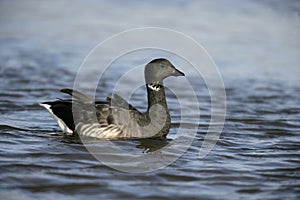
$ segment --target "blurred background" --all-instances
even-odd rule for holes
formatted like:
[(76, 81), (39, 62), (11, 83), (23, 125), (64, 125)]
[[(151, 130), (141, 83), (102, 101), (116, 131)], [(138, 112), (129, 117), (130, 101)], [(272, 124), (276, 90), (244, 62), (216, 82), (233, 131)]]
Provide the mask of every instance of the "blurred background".
[[(0, 0), (0, 144), (0, 166), (1, 172), (0, 195), (1, 199), (62, 198), (150, 198), (177, 198), (221, 199), (225, 198), (236, 199), (296, 199), (300, 197), (299, 139), (300, 127), (300, 61), (300, 2), (296, 0), (264, 0), (192, 1), (177, 0), (157, 1), (120, 0), (104, 1), (33, 1), (18, 1)], [(81, 143), (71, 138), (65, 138), (49, 115), (36, 104), (62, 96), (57, 91), (64, 87), (72, 87), (76, 72), (86, 55), (100, 42), (113, 35), (125, 30), (141, 27), (159, 27), (173, 29), (190, 36), (205, 48), (218, 66), (225, 84), (227, 95), (227, 118), (221, 138), (214, 150), (204, 160), (199, 160), (197, 154), (207, 128), (210, 117), (209, 109), (202, 110), (203, 120), (194, 143), (185, 155), (176, 162), (164, 169), (151, 173), (138, 175), (121, 173), (102, 165), (89, 155)], [(204, 105), (209, 105), (209, 94), (199, 92), (198, 99), (204, 99)], [(170, 131), (175, 131), (180, 116), (174, 119), (174, 128)], [(135, 142), (120, 144), (126, 146), (134, 146)], [(143, 107), (145, 100), (141, 103), (135, 101), (138, 107)], [(177, 110), (173, 109), (171, 114), (176, 115)]]
[(158, 1), (145, 2), (135, 1), (124, 2), (120, 1), (90, 1), (86, 2), (76, 1), (72, 2), (66, 1), (25, 1), (1, 1), (1, 59), (2, 63), (1, 70), (5, 67), (16, 67), (27, 61), (30, 65), (40, 65), (37, 60), (28, 58), (19, 60), (22, 54), (30, 54), (35, 57), (39, 56), (46, 60), (53, 62), (53, 67), (59, 66), (65, 70), (74, 72), (87, 54), (95, 45), (112, 35), (128, 29), (153, 26), (173, 29), (188, 35), (204, 46), (211, 55), (222, 72), (227, 72), (233, 76), (239, 77), (251, 74), (252, 78), (265, 77), (287, 81), (299, 81), (298, 57), (299, 53), (299, 1), (288, 0), (283, 3), (279, 0), (259, 1), (231, 1), (166, 1), (162, 2)]

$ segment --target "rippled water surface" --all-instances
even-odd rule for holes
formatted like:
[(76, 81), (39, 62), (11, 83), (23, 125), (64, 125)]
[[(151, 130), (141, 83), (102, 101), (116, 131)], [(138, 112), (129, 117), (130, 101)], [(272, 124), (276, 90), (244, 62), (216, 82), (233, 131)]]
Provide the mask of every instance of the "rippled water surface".
[[(132, 1), (126, 4), (122, 1), (59, 2), (45, 1), (1, 1), (0, 6), (0, 139), (0, 199), (134, 199), (138, 198), (159, 199), (300, 199), (300, 193), (300, 59), (300, 32), (299, 1), (277, 1), (212, 1), (174, 1), (143, 3), (139, 1)], [(59, 89), (72, 86), (78, 69), (83, 59), (94, 46), (111, 35), (127, 29), (144, 26), (158, 26), (178, 30), (190, 36), (205, 47), (218, 66), (224, 81), (227, 98), (227, 108), (226, 119), (221, 136), (211, 152), (205, 158), (199, 159), (199, 151), (206, 135), (209, 124), (211, 112), (210, 96), (203, 81), (194, 76), (187, 71), (187, 78), (193, 85), (200, 104), (200, 122), (195, 124), (196, 113), (190, 112), (191, 120), (182, 122), (182, 128), (187, 133), (192, 126), (197, 126), (198, 130), (190, 147), (179, 159), (167, 166), (151, 172), (139, 173), (129, 173), (116, 170), (95, 159), (81, 142), (79, 138), (64, 135), (50, 116), (38, 103), (66, 96), (59, 93)], [(116, 141), (112, 143), (126, 151), (126, 154), (114, 154), (110, 152), (99, 152), (104, 156), (116, 159), (129, 156), (129, 160), (136, 155), (149, 155), (170, 142), (175, 136), (181, 121), (179, 105), (173, 93), (168, 91), (168, 101), (172, 119), (172, 126), (167, 141), (138, 140)], [(147, 105), (144, 88), (139, 88), (130, 102), (142, 111)], [(97, 95), (102, 98), (110, 94), (112, 87), (110, 80), (124, 72), (118, 70), (114, 73), (108, 73), (106, 82)], [(127, 61), (133, 65), (146, 63), (151, 55)], [(189, 101), (193, 94), (178, 90), (185, 97), (183, 101)], [(119, 165), (135, 167), (136, 163), (131, 161)], [(174, 77), (172, 86), (180, 88)], [(99, 145), (95, 140), (87, 145)], [(133, 87), (129, 81), (128, 88)], [(177, 148), (185, 148), (179, 144)]]

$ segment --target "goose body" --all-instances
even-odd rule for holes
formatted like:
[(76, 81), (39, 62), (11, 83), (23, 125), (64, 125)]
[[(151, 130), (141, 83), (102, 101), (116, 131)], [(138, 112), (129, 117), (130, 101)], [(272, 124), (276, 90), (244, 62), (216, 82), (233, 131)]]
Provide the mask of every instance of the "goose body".
[(145, 138), (162, 138), (166, 137), (169, 131), (171, 123), (171, 118), (168, 109), (163, 82), (164, 79), (171, 76), (184, 76), (184, 74), (175, 68), (167, 59), (160, 58), (150, 61), (145, 67), (145, 78), (147, 91), (148, 105), (148, 109), (145, 113), (140, 112), (120, 96), (114, 93), (111, 97), (107, 97), (106, 101), (95, 101), (81, 92), (70, 89), (62, 89), (61, 92), (68, 94), (73, 98), (69, 99), (59, 99), (55, 101), (41, 103), (40, 105), (47, 109), (56, 121), (64, 133), (71, 134), (75, 134), (102, 139), (122, 139)]

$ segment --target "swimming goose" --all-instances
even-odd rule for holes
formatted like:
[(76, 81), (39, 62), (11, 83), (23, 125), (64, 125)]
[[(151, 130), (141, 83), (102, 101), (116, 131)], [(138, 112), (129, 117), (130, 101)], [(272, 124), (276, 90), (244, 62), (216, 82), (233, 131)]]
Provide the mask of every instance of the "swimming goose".
[(184, 76), (184, 73), (175, 68), (171, 62), (163, 58), (159, 58), (153, 60), (146, 65), (144, 71), (147, 91), (148, 105), (147, 111), (143, 113), (140, 112), (120, 96), (113, 93), (111, 97), (107, 97), (106, 101), (95, 101), (91, 98), (77, 91), (70, 89), (62, 89), (61, 92), (71, 95), (72, 99), (59, 99), (55, 101), (41, 103), (40, 105), (46, 108), (58, 124), (62, 131), (68, 134), (75, 134), (102, 139), (123, 139), (146, 138), (165, 138), (170, 130), (171, 120), (167, 105), (163, 80), (168, 77), (173, 76)]

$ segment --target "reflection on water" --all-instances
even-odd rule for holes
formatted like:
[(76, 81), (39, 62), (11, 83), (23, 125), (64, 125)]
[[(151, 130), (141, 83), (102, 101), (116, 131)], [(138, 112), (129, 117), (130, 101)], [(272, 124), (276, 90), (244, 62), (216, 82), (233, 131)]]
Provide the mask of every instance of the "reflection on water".
[(138, 148), (144, 149), (144, 153), (154, 152), (155, 151), (159, 150), (169, 144), (168, 140), (164, 140), (150, 139), (142, 139), (138, 141), (140, 142), (135, 146)]
[[(20, 2), (0, 1), (0, 78), (1, 82), (0, 109), (0, 168), (1, 172), (0, 195), (1, 199), (67, 199), (92, 199), (96, 198), (111, 199), (119, 198), (126, 199), (144, 198), (153, 199), (187, 198), (214, 199), (298, 199), (300, 194), (299, 185), (300, 121), (299, 52), (300, 48), (299, 1), (285, 1), (284, 5), (279, 1), (245, 1), (241, 2), (232, 0), (224, 2), (173, 1), (144, 3), (135, 0), (125, 4), (120, 1), (108, 2), (73, 2), (72, 7), (68, 2), (62, 1)], [(199, 129), (191, 146), (179, 159), (165, 168), (149, 173), (123, 173), (110, 168), (96, 160), (81, 143), (80, 138), (63, 135), (54, 121), (37, 103), (61, 97), (58, 90), (65, 87), (72, 87), (76, 72), (81, 62), (90, 49), (110, 35), (126, 29), (142, 26), (158, 26), (176, 29), (189, 35), (206, 47), (220, 69), (226, 86), (227, 102), (227, 118), (221, 137), (213, 150), (203, 159), (199, 159), (198, 154), (208, 127), (211, 113), (209, 93), (202, 82), (190, 76), (198, 91), (197, 95), (201, 108), (200, 124), (194, 124), (193, 120), (183, 122), (182, 127), (188, 131), (190, 126), (198, 125)], [(172, 117), (172, 128), (167, 140), (154, 140), (150, 139), (123, 141), (113, 141), (115, 145), (128, 152), (150, 155), (171, 142), (178, 129), (181, 120), (177, 99), (169, 92), (168, 101)], [(141, 109), (145, 108), (145, 90), (138, 88), (131, 103)], [(121, 75), (116, 73), (108, 74), (107, 87), (102, 87), (99, 96), (103, 97), (111, 93), (110, 78)], [(187, 102), (189, 98), (189, 92), (181, 91)], [(143, 57), (131, 61), (138, 64)], [(131, 162), (122, 164), (127, 166), (136, 164)], [(122, 158), (122, 155), (111, 155), (115, 158)], [(110, 153), (102, 152), (104, 156)]]

